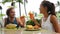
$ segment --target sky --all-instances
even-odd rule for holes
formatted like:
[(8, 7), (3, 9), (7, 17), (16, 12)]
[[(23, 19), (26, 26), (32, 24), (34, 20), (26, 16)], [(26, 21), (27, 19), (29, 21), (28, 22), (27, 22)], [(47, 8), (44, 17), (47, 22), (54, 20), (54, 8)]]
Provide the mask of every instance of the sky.
[[(39, 9), (40, 5), (43, 0), (28, 0), (28, 3), (26, 3), (26, 9), (27, 15), (30, 11), (33, 12), (40, 14), (39, 13)], [(5, 14), (6, 14), (6, 10), (8, 9), (8, 6), (12, 6), (10, 4), (12, 3), (5, 3), (5, 5), (4, 5), (1, 3), (0, 3), (0, 7), (1, 5), (3, 9), (2, 8), (2, 13)], [(16, 13), (16, 17), (19, 17), (19, 4), (17, 3), (15, 3), (16, 8), (15, 9)], [(25, 15), (24, 7), (23, 3), (22, 5), (21, 3), (21, 15), (23, 15), (24, 14)], [(47, 0), (55, 4), (56, 6), (57, 2), (58, 1), (60, 2), (60, 0), (51, 0)], [(55, 9), (56, 12), (59, 11), (59, 7), (56, 7), (56, 11)], [(2, 1), (3, 0), (0, 0), (0, 2)]]

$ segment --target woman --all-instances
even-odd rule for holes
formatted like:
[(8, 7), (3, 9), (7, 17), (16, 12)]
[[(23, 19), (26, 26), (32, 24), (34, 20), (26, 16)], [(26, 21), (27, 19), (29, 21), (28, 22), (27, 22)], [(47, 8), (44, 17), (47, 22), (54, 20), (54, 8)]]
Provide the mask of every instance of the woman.
[(57, 32), (60, 33), (60, 30), (57, 19), (55, 12), (55, 8), (54, 4), (48, 1), (43, 1), (40, 6), (40, 10), (39, 8), (40, 12), (40, 14), (41, 12), (44, 16), (41, 21), (41, 25), (37, 23), (37, 22), (34, 18), (34, 17), (30, 20), (34, 21), (35, 24), (42, 27), (44, 29)]
[(11, 23), (14, 24), (16, 24), (18, 28), (19, 26), (23, 27), (24, 27), (24, 26), (23, 22), (19, 19), (15, 17), (15, 11), (13, 7), (9, 8), (8, 8), (6, 12), (7, 18), (5, 18), (4, 22), (5, 20), (5, 25), (3, 26), (7, 27), (5, 26)]

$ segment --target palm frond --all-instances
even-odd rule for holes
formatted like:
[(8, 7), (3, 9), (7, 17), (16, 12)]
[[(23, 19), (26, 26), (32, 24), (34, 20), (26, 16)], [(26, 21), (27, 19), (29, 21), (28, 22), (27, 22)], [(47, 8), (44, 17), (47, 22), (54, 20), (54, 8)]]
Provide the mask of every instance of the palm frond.
[(16, 2), (19, 2), (23, 4), (23, 0), (16, 0)]
[(12, 2), (14, 0), (3, 0), (2, 3), (5, 4), (7, 2)]
[(5, 14), (0, 14), (0, 16), (5, 16)]
[[(11, 2), (15, 0), (3, 0), (3, 2), (1, 3), (5, 4), (7, 2)], [(14, 1), (19, 2), (23, 4), (23, 1), (21, 0), (16, 0)]]

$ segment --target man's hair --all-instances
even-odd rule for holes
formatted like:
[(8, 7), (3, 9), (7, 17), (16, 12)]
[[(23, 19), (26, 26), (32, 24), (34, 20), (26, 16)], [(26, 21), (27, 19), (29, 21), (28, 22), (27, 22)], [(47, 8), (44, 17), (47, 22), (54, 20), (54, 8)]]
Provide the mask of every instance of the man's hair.
[(10, 8), (8, 8), (6, 12), (6, 15), (9, 16), (11, 10), (15, 8), (12, 7)]

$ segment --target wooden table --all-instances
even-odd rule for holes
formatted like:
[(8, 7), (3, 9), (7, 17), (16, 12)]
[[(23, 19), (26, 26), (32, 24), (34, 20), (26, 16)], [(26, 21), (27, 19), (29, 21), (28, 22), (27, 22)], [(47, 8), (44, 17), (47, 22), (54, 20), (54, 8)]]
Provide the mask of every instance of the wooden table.
[[(42, 29), (41, 29), (38, 31), (25, 31), (25, 28), (22, 28), (18, 29), (2, 29), (2, 33), (5, 34), (55, 34), (55, 32), (49, 31)], [(1, 32), (1, 28), (0, 30)]]

